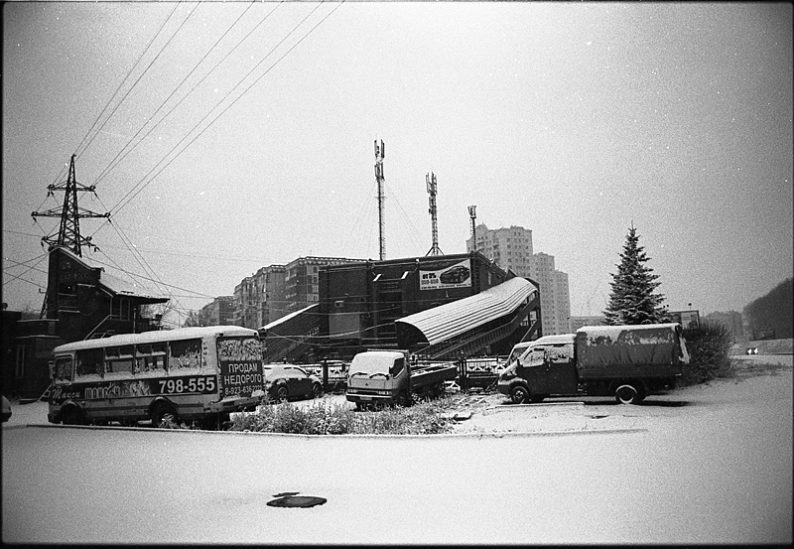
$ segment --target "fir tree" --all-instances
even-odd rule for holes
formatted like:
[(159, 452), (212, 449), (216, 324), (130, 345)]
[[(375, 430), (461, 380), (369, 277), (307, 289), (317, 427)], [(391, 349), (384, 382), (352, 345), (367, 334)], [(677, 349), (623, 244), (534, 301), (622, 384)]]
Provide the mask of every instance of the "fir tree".
[(639, 238), (632, 224), (621, 254), (621, 261), (616, 274), (612, 274), (613, 280), (610, 284), (612, 289), (607, 309), (603, 312), (606, 318), (605, 323), (609, 325), (617, 325), (626, 324), (630, 325), (659, 323), (668, 321), (669, 317), (664, 306), (664, 296), (653, 292), (661, 284), (655, 280), (659, 278), (652, 269), (644, 265), (649, 259), (646, 255), (643, 247), (638, 244)]

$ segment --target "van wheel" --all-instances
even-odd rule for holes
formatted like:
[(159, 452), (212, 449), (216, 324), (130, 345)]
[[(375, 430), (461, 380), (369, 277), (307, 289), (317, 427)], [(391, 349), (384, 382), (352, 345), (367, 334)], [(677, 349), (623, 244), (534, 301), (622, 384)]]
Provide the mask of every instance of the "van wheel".
[(153, 405), (150, 414), (152, 424), (152, 427), (159, 428), (161, 425), (166, 415), (171, 415), (176, 423), (177, 419), (173, 406), (164, 402), (158, 402)]
[(514, 385), (510, 390), (510, 395), (512, 402), (516, 404), (520, 404), (528, 402), (530, 397), (529, 390), (523, 385)]
[(84, 421), (83, 415), (80, 409), (76, 406), (70, 405), (65, 408), (62, 412), (62, 425), (82, 425)]
[(643, 397), (641, 390), (634, 384), (622, 384), (616, 388), (615, 395), (617, 402), (621, 404), (637, 404), (642, 401)]

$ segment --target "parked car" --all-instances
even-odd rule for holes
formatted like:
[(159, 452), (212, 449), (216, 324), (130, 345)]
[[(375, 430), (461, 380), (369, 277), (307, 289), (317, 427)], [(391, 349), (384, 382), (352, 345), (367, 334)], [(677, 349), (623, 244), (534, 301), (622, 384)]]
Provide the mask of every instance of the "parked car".
[(280, 402), (292, 399), (303, 398), (315, 398), (321, 396), (323, 392), (322, 383), (318, 377), (295, 365), (265, 365), (264, 369), (268, 396), (273, 400)]
[(9, 420), (12, 414), (10, 402), (5, 396), (2, 396), (2, 410), (1, 417), (3, 423)]

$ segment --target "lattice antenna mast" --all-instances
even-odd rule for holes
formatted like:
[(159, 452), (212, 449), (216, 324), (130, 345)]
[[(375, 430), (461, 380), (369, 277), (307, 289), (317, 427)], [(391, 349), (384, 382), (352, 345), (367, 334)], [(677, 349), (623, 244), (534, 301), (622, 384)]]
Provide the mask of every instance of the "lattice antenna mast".
[(470, 217), (471, 223), (472, 245), (472, 251), (477, 251), (476, 226), (476, 205), (469, 205), (468, 208), (468, 212)]
[(109, 218), (111, 213), (96, 213), (78, 207), (77, 191), (95, 193), (95, 186), (84, 186), (76, 181), (75, 170), (75, 154), (71, 155), (68, 177), (66, 182), (48, 185), (48, 196), (53, 196), (53, 191), (65, 191), (63, 206), (59, 209), (52, 209), (41, 212), (32, 212), (31, 214), (34, 219), (38, 217), (61, 217), (60, 225), (58, 233), (49, 235), (42, 238), (42, 245), (47, 242), (49, 250), (59, 246), (66, 247), (78, 256), (82, 257), (81, 250), (83, 245), (96, 248), (91, 242), (91, 237), (85, 237), (80, 234), (79, 222), (80, 218)]
[(440, 249), (438, 243), (437, 214), (437, 203), (436, 199), (437, 193), (437, 182), (435, 173), (431, 172), (426, 175), (426, 185), (429, 196), (429, 212), (431, 216), (432, 236), (432, 245), (426, 256), (432, 256), (443, 255), (443, 253)]
[(383, 169), (383, 160), (385, 156), (385, 147), (382, 139), (379, 146), (377, 139), (375, 141), (375, 156), (376, 160), (375, 167), (375, 174), (378, 187), (378, 193), (377, 197), (378, 201), (379, 227), (379, 260), (385, 260), (385, 199), (383, 187), (385, 179)]

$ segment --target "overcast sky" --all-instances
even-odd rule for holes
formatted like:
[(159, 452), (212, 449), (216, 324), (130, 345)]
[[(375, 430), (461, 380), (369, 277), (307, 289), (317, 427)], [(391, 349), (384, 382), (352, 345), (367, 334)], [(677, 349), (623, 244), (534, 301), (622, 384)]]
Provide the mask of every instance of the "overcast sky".
[(159, 281), (181, 310), (197, 309), (219, 295), (231, 295), (236, 284), (259, 268), (309, 255), (378, 259), (379, 247), (373, 141), (385, 141), (386, 258), (422, 256), (432, 247), (425, 174), (437, 174), (439, 246), (444, 253), (463, 253), (470, 229), (467, 205), (477, 205), (477, 221), (493, 228), (516, 225), (533, 230), (534, 251), (554, 255), (557, 268), (569, 274), (572, 315), (598, 314), (604, 309), (629, 226), (635, 226), (670, 309), (739, 310), (792, 274), (792, 7), (790, 3), (327, 3), (13, 2), (3, 4), (3, 300), (12, 309), (41, 308), (47, 264), (40, 238), (57, 230), (57, 219), (31, 217), (30, 212), (61, 207), (63, 192), (47, 198), (47, 185), (65, 180), (70, 155), (77, 153), (77, 181), (96, 186), (97, 197), (81, 192), (80, 207), (112, 214), (111, 221), (82, 219), (81, 228), (101, 250), (84, 256), (108, 264), (108, 272), (124, 276), (116, 267)]

